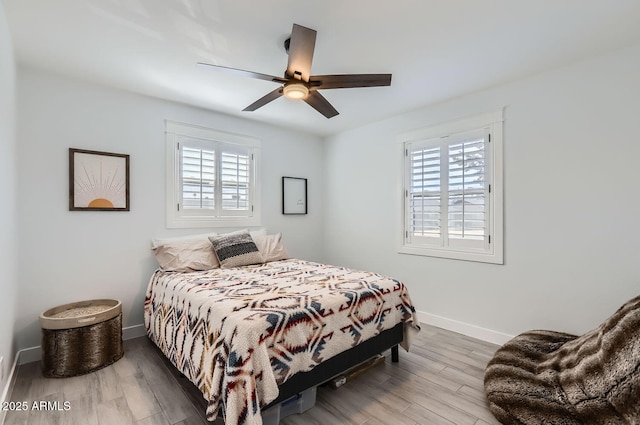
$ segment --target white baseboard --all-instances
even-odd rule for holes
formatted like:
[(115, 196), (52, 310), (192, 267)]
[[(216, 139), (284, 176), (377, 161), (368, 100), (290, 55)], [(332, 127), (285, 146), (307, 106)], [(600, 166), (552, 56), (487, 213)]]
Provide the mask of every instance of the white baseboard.
[[(455, 320), (420, 311), (417, 311), (418, 318), (421, 322), (489, 342), (496, 344), (501, 345), (510, 340), (514, 336), (499, 332)], [(37, 346), (21, 350), (17, 354), (14, 366), (41, 360), (41, 347)], [(122, 331), (123, 340), (133, 339), (138, 337), (145, 336), (146, 332), (144, 324), (140, 324), (123, 328)]]
[[(4, 402), (9, 400), (13, 390), (17, 376), (18, 356), (16, 355), (11, 369), (4, 389), (3, 388), (2, 396), (0, 400), (0, 404), (4, 405)], [(4, 424), (5, 416), (6, 418), (6, 412), (4, 409), (0, 409), (0, 424)]]
[(122, 334), (123, 340), (126, 340), (144, 336), (146, 336), (146, 330), (144, 324), (134, 325), (135, 326), (124, 327), (122, 330)]
[[(41, 346), (34, 346), (36, 347), (27, 348), (19, 351), (16, 356), (18, 365), (24, 364), (32, 362), (39, 361), (42, 359)], [(143, 336), (146, 336), (146, 332), (144, 324), (134, 325), (135, 326), (124, 327), (122, 330), (122, 336), (123, 340), (127, 340)]]
[(502, 345), (509, 340), (513, 338), (513, 336), (474, 325), (424, 312), (417, 311), (418, 318), (422, 324), (423, 323), (462, 334), (468, 336), (492, 343)]
[[(420, 311), (417, 311), (418, 319), (423, 323), (438, 327), (465, 335), (496, 344), (501, 345), (510, 340), (514, 336), (499, 332), (455, 320)], [(19, 365), (41, 360), (41, 347), (37, 346), (21, 350), (17, 353), (15, 364)], [(133, 339), (138, 337), (145, 336), (146, 332), (144, 324), (137, 325), (126, 327), (122, 329), (123, 340)]]
[(18, 351), (17, 356), (16, 354), (18, 365), (20, 365), (37, 361), (40, 361), (42, 357), (41, 354), (41, 346), (35, 346)]

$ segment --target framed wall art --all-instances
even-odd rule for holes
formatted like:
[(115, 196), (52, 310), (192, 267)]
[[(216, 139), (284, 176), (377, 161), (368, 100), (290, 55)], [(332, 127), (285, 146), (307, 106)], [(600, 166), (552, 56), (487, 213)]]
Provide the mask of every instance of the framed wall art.
[(70, 148), (69, 153), (69, 211), (129, 211), (129, 155)]
[(283, 214), (307, 214), (307, 178), (286, 177), (282, 177)]

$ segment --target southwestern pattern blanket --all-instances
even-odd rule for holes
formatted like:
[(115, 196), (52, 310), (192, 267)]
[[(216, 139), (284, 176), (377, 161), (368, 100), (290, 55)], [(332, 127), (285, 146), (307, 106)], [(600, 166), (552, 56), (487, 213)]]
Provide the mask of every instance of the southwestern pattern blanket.
[(419, 330), (418, 321), (406, 287), (401, 282), (373, 273), (299, 260), (286, 260), (251, 266), (186, 273), (156, 271), (150, 281), (145, 302), (145, 324), (148, 335), (179, 371), (198, 387), (208, 402), (207, 417), (213, 421), (221, 408), (227, 425), (261, 425), (260, 407), (277, 398), (279, 385), (298, 372), (307, 371), (324, 361), (402, 322), (405, 328), (403, 347), (408, 350), (412, 334)]

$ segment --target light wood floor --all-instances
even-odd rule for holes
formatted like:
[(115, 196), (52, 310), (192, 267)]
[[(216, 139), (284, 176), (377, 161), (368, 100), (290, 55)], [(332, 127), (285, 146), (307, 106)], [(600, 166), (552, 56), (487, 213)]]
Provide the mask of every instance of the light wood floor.
[[(389, 352), (385, 362), (336, 390), (326, 387), (318, 387), (315, 407), (302, 414), (289, 416), (281, 421), (281, 425), (477, 425), (498, 424), (487, 407), (483, 389), (484, 368), (498, 346), (452, 332), (424, 325), (409, 353), (400, 349), (400, 363), (391, 363)], [(78, 377), (59, 379), (42, 378), (40, 362), (20, 366), (11, 398), (12, 402), (28, 402), (28, 412), (8, 411), (4, 425), (32, 424), (61, 425), (155, 425), (204, 425), (201, 415), (184, 394), (146, 337), (125, 341), (125, 356), (113, 365), (93, 373)], [(60, 410), (32, 410), (34, 401), (59, 402)], [(63, 402), (68, 402), (69, 409), (65, 411)]]

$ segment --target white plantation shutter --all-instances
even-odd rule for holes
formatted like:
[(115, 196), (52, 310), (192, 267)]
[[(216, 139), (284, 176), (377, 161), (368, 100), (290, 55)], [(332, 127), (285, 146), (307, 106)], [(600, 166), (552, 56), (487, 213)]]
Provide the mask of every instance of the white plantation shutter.
[(423, 147), (417, 146), (409, 152), (410, 162), (409, 208), (411, 212), (409, 224), (411, 234), (415, 237), (437, 238), (439, 242), (441, 235), (441, 155), (439, 147)]
[(167, 122), (168, 162), (167, 189), (167, 227), (248, 226), (259, 225), (258, 186), (256, 176), (257, 171), (258, 142), (254, 139), (176, 123)]
[(223, 148), (221, 151), (221, 198), (222, 210), (224, 215), (237, 215), (247, 214), (250, 210), (250, 167), (251, 153), (246, 150)]
[[(489, 236), (486, 220), (488, 216), (487, 203), (488, 188), (485, 164), (486, 151), (489, 147), (488, 142), (489, 134), (483, 131), (473, 133), (455, 137), (448, 143), (448, 235), (450, 244), (455, 245), (454, 239), (468, 241), (466, 245), (484, 249), (484, 242)], [(480, 241), (480, 243), (471, 241)]]
[(489, 236), (486, 220), (488, 216), (486, 198), (488, 190), (485, 162), (489, 134), (483, 130), (409, 144), (407, 151), (410, 177), (408, 199), (409, 223), (409, 236), (417, 243), (447, 247), (465, 246), (483, 249)]
[(208, 215), (220, 217), (229, 216), (247, 216), (251, 214), (251, 166), (252, 154), (250, 148), (218, 142), (204, 141), (180, 136), (178, 147), (181, 159), (180, 166), (181, 194), (178, 209), (184, 209), (186, 215)]
[[(493, 248), (497, 238), (492, 239), (492, 232), (502, 236), (501, 225), (502, 213), (494, 211), (495, 199), (492, 189), (495, 185), (494, 158), (501, 158), (501, 114), (500, 121), (468, 131), (455, 132), (455, 123), (446, 125), (447, 132), (432, 129), (410, 133), (404, 137), (414, 139), (403, 143), (405, 171), (404, 196), (404, 224), (403, 245), (400, 252), (414, 254), (502, 263), (502, 242), (497, 250)], [(432, 138), (419, 139), (424, 134)], [(498, 151), (493, 150), (498, 140)], [(502, 183), (499, 179), (498, 184), (501, 192)], [(501, 208), (501, 195), (498, 199)]]
[(215, 164), (216, 158), (215, 150), (201, 146), (199, 143), (191, 143), (187, 140), (183, 140), (181, 146), (181, 168), (180, 173), (181, 177), (182, 199), (181, 204), (182, 208), (189, 210), (209, 210), (213, 212), (216, 206), (215, 199), (216, 168)]

